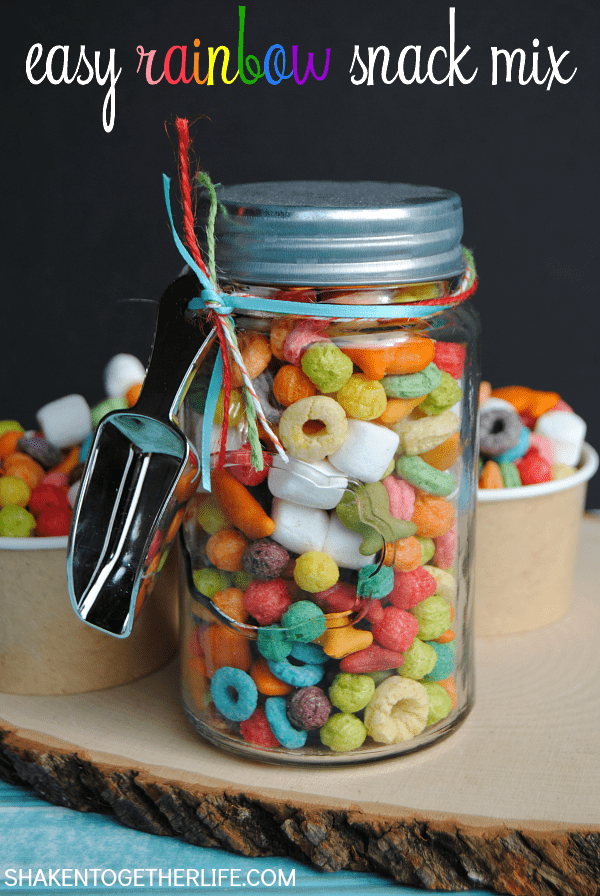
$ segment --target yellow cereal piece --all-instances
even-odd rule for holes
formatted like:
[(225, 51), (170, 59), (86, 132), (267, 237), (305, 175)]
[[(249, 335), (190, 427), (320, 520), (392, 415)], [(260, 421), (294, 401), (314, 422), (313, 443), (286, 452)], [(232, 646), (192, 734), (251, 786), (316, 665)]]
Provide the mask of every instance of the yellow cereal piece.
[(452, 410), (447, 410), (433, 417), (424, 417), (417, 419), (405, 419), (391, 428), (400, 436), (400, 446), (404, 453), (410, 456), (419, 455), (440, 445), (454, 433), (459, 430), (460, 424), (458, 416)]
[(454, 576), (449, 572), (430, 565), (424, 565), (423, 568), (435, 578), (437, 585), (435, 594), (442, 597), (447, 601), (451, 603), (456, 599), (457, 593), (457, 582)]
[(551, 472), (552, 480), (556, 480), (566, 478), (576, 473), (578, 471), (574, 467), (560, 462), (556, 462), (551, 467)]
[[(345, 411), (337, 401), (327, 396), (314, 396), (299, 400), (286, 409), (282, 414), (279, 424), (279, 437), (286, 450), (295, 457), (308, 462), (323, 459), (339, 448), (346, 438), (348, 423)], [(324, 426), (316, 432), (305, 432), (304, 427), (310, 421), (320, 421)]]
[(344, 409), (349, 417), (365, 420), (372, 420), (381, 416), (387, 407), (387, 397), (384, 389), (380, 381), (369, 379), (363, 374), (353, 374), (337, 393), (336, 399)]
[(326, 590), (336, 584), (339, 578), (339, 568), (335, 561), (326, 553), (318, 551), (308, 551), (298, 557), (294, 567), (294, 578), (297, 584), (301, 589), (310, 593), (314, 593)]
[(401, 743), (409, 740), (422, 732), (426, 726), (429, 712), (429, 701), (426, 688), (419, 682), (397, 675), (384, 680), (377, 688), (364, 713), (364, 722), (368, 734), (377, 742), (389, 744)]

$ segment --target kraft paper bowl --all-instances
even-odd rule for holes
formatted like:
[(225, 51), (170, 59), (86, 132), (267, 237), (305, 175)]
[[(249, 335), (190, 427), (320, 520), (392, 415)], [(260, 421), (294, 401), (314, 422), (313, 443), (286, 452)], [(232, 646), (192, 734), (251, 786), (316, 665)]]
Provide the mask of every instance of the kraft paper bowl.
[(33, 695), (52, 695), (88, 692), (127, 683), (153, 671), (168, 661), (177, 650), (177, 552), (172, 550), (131, 636), (126, 639), (118, 639), (92, 628), (81, 621), (72, 610), (68, 594), (66, 570), (67, 540), (65, 536), (42, 538), (0, 538), (0, 692)]
[(598, 469), (599, 455), (590, 445), (584, 444), (579, 468), (573, 476), (545, 483), (509, 489), (479, 489), (476, 518), (474, 634), (479, 637), (504, 635), (534, 630), (556, 621), (566, 613), (571, 603), (578, 536), (588, 481)]

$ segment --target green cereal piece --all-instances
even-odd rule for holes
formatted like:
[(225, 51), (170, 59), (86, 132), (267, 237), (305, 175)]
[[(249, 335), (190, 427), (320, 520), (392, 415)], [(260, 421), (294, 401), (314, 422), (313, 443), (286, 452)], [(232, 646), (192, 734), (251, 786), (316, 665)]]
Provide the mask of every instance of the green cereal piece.
[(195, 570), (192, 574), (193, 581), (196, 588), (200, 593), (212, 600), (215, 594), (220, 591), (230, 587), (232, 583), (232, 575), (228, 572), (212, 568)]
[(519, 471), (514, 462), (504, 461), (499, 463), (499, 466), (503, 482), (505, 488), (509, 488), (520, 487), (522, 484)]
[(209, 496), (199, 506), (197, 512), (197, 520), (201, 527), (210, 535), (214, 535), (222, 529), (230, 525), (228, 519), (222, 511), (216, 504), (215, 499)]
[(293, 645), (293, 641), (284, 630), (277, 626), (265, 626), (258, 629), (257, 638), (257, 648), (260, 654), (268, 660), (279, 662), (283, 660), (291, 653)]
[(95, 428), (104, 417), (110, 412), (116, 410), (123, 410), (128, 408), (127, 401), (123, 398), (118, 397), (114, 398), (108, 398), (104, 400), (91, 409), (91, 415), (92, 427)]
[(439, 386), (442, 378), (441, 372), (432, 361), (423, 371), (411, 374), (385, 376), (381, 381), (387, 397), (409, 399), (427, 395)]
[(461, 388), (453, 377), (445, 371), (441, 371), (441, 381), (439, 385), (428, 394), (423, 402), (419, 405), (419, 409), (429, 416), (437, 415), (450, 408), (460, 400), (463, 394)]
[(429, 726), (435, 724), (448, 716), (452, 709), (452, 700), (449, 694), (444, 687), (434, 682), (423, 681), (422, 683), (427, 691), (429, 703), (429, 708), (428, 717), (426, 725)]
[(0, 421), (0, 437), (2, 437), (6, 432), (11, 431), (15, 431), (19, 432), (24, 433), (22, 425), (15, 420), (4, 419)]
[(432, 538), (420, 536), (415, 536), (421, 547), (421, 565), (427, 564), (433, 557), (435, 553), (435, 544)]
[(398, 673), (402, 676), (415, 680), (420, 680), (426, 675), (433, 670), (437, 661), (437, 654), (434, 648), (429, 644), (423, 642), (420, 638), (416, 637), (411, 646), (404, 654), (404, 662), (398, 669)]
[(419, 621), (419, 627), (417, 635), (422, 641), (432, 641), (444, 634), (449, 629), (451, 622), (451, 606), (441, 595), (436, 594), (424, 600), (408, 611)]
[(28, 511), (24, 508), (16, 505), (6, 505), (0, 509), (0, 536), (7, 537), (29, 537), (32, 533), (35, 527), (36, 523), (35, 517)]
[(378, 418), (385, 411), (387, 404), (387, 397), (383, 387), (379, 381), (369, 379), (363, 374), (353, 374), (337, 393), (336, 398), (349, 416), (356, 419), (371, 420)]
[(359, 570), (358, 574), (357, 593), (358, 597), (376, 600), (387, 596), (393, 590), (394, 584), (394, 572), (393, 567), (382, 566), (377, 572), (377, 564), (367, 564)]
[(291, 605), (282, 618), (282, 626), (288, 630), (288, 637), (304, 642), (312, 641), (324, 633), (326, 629), (325, 617), (321, 609), (311, 601), (301, 600)]
[(366, 727), (361, 720), (351, 713), (341, 712), (332, 715), (320, 730), (321, 742), (335, 752), (346, 752), (359, 748), (363, 743), (367, 735)]
[(243, 570), (240, 570), (233, 573), (233, 585), (243, 591), (245, 591), (253, 580), (253, 577), (248, 573)]
[(375, 688), (375, 684), (371, 676), (351, 673), (338, 673), (329, 689), (329, 698), (334, 707), (346, 713), (357, 712), (365, 708), (372, 698)]
[(313, 344), (302, 354), (301, 365), (304, 372), (318, 389), (324, 393), (336, 392), (342, 388), (352, 375), (353, 369), (352, 360), (346, 355), (332, 342), (321, 342)]
[(450, 570), (446, 571), (434, 566), (425, 565), (424, 569), (435, 578), (437, 587), (435, 593), (450, 602), (455, 601), (457, 594), (457, 580)]
[(428, 464), (419, 456), (406, 456), (398, 457), (396, 464), (397, 475), (423, 491), (436, 496), (446, 496), (452, 493), (457, 485), (454, 475), (447, 471), (440, 471)]

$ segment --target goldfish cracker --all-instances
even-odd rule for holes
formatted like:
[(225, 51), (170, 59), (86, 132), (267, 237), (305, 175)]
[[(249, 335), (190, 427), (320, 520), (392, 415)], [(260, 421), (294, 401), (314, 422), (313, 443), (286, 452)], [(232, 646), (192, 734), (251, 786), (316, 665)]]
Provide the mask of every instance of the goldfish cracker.
[(292, 685), (282, 681), (275, 676), (269, 667), (267, 660), (260, 655), (253, 663), (250, 670), (250, 674), (256, 685), (258, 692), (266, 696), (283, 696), (291, 693), (294, 689)]
[(211, 475), (211, 490), (217, 504), (228, 517), (233, 525), (240, 529), (249, 538), (259, 538), (271, 536), (275, 528), (274, 522), (265, 512), (259, 503), (251, 494), (248, 489), (225, 469), (213, 471)]
[[(238, 345), (247, 371), (250, 379), (254, 379), (267, 368), (272, 356), (272, 351), (270, 343), (266, 336), (256, 332), (245, 331), (238, 334)], [(231, 371), (231, 384), (234, 389), (243, 386), (243, 379), (237, 364), (232, 358)]]
[(302, 369), (292, 364), (287, 364), (279, 368), (274, 378), (272, 390), (274, 399), (285, 407), (288, 407), (297, 401), (304, 398), (309, 398), (316, 394), (316, 387)]
[(210, 537), (206, 545), (206, 551), (208, 558), (213, 565), (219, 569), (231, 572), (242, 570), (242, 561), (244, 552), (248, 546), (249, 541), (242, 533), (235, 529), (225, 528)]
[(233, 667), (247, 672), (251, 665), (251, 654), (248, 639), (243, 635), (219, 624), (215, 624), (208, 627), (200, 637), (200, 641), (206, 663), (207, 675), (212, 676), (216, 670), (225, 667)]
[(392, 425), (399, 422), (404, 419), (425, 399), (424, 395), (412, 399), (392, 398), (388, 398), (386, 407), (376, 422), (386, 425)]
[(460, 455), (461, 451), (460, 435), (458, 430), (439, 445), (427, 451), (420, 453), (419, 457), (432, 467), (442, 471), (448, 470), (456, 461)]

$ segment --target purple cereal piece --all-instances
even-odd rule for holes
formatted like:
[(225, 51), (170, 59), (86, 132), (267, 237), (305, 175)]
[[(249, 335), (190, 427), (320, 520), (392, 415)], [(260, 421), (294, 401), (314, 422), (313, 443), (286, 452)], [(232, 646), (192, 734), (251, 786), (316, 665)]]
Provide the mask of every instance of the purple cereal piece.
[(303, 730), (309, 730), (322, 727), (332, 711), (332, 705), (323, 690), (317, 686), (310, 686), (297, 690), (287, 701), (287, 714), (290, 721), (296, 728)]
[(26, 454), (47, 470), (58, 465), (61, 461), (63, 456), (61, 451), (42, 436), (34, 435), (25, 435), (18, 440), (17, 445), (17, 450)]
[(289, 553), (285, 548), (268, 538), (264, 538), (250, 544), (243, 554), (242, 563), (243, 570), (255, 579), (266, 581), (276, 578), (282, 573), (289, 561)]

